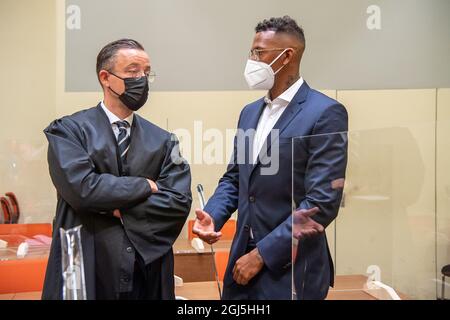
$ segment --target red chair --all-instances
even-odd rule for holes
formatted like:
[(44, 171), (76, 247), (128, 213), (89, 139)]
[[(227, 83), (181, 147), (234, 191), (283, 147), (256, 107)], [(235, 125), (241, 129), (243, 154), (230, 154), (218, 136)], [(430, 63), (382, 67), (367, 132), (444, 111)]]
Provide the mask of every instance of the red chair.
[(12, 224), (17, 224), (19, 220), (20, 216), (20, 211), (18, 203), (17, 198), (13, 192), (8, 192), (5, 194), (8, 198), (12, 208), (10, 218)]
[(11, 222), (11, 213), (12, 209), (11, 209), (9, 201), (4, 197), (0, 197), (0, 202), (2, 209), (2, 219), (4, 224), (10, 224)]

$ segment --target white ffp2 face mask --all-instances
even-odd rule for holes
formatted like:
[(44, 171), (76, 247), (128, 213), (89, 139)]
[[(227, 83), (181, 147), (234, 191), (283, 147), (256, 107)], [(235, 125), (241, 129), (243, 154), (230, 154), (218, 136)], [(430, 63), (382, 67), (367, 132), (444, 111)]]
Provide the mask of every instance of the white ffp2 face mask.
[(269, 64), (259, 61), (248, 59), (247, 62), (244, 73), (245, 78), (250, 89), (269, 90), (273, 87), (274, 83), (275, 76), (285, 65), (278, 69), (275, 73), (271, 67), (288, 49), (285, 49)]

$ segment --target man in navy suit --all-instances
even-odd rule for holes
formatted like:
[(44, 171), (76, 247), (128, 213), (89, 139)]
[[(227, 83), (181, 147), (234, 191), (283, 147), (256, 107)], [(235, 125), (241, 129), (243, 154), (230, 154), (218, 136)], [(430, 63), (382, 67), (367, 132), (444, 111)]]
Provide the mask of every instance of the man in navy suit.
[(348, 119), (345, 107), (338, 102), (310, 88), (300, 75), (300, 61), (305, 48), (305, 40), (303, 31), (292, 18), (286, 16), (262, 21), (256, 27), (256, 32), (244, 74), (251, 89), (267, 90), (266, 96), (246, 106), (240, 114), (232, 159), (212, 196), (203, 210), (196, 209), (197, 218), (193, 230), (201, 238), (211, 244), (221, 238), (220, 230), (234, 211), (238, 210), (237, 230), (230, 251), (230, 255), (224, 279), (223, 299), (324, 299), (334, 279), (334, 269), (324, 229), (336, 218), (342, 196), (347, 162), (347, 141)]

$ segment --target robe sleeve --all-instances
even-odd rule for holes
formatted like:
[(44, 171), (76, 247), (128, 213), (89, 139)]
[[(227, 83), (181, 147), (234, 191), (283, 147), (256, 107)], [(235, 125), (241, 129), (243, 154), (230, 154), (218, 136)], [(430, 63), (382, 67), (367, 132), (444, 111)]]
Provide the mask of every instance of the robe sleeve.
[(76, 124), (66, 117), (51, 123), (44, 131), (49, 143), (48, 152), (48, 162), (51, 179), (58, 193), (76, 212), (105, 212), (142, 202), (153, 193), (146, 179), (142, 177), (118, 177), (114, 175), (105, 173), (96, 173), (94, 163), (83, 146)]
[(191, 177), (189, 164), (182, 158), (179, 152), (179, 144), (177, 138), (172, 134), (165, 145), (165, 150), (161, 150), (166, 154), (158, 177), (155, 182), (159, 190), (143, 202), (133, 207), (121, 211), (123, 222), (126, 232), (136, 249), (143, 258), (145, 263), (149, 263), (157, 259), (169, 251), (179, 235), (184, 225), (189, 214), (192, 202), (191, 187)]

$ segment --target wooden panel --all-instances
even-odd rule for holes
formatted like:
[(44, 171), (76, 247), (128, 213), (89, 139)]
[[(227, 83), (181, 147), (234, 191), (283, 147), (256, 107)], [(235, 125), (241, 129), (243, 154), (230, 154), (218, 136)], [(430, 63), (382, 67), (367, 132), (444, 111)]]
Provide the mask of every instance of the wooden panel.
[(184, 282), (215, 281), (214, 264), (213, 255), (209, 252), (204, 253), (183, 253), (174, 255), (174, 265), (175, 275), (176, 275), (182, 278)]
[[(181, 255), (199, 255), (195, 249), (191, 245), (189, 240), (185, 239), (178, 239), (175, 243), (173, 247), (176, 268), (180, 268), (175, 271), (181, 272), (183, 274), (187, 274), (187, 279), (196, 279), (198, 280), (188, 280), (184, 279), (184, 281), (199, 281), (204, 278), (196, 276), (192, 278), (192, 272), (195, 276), (198, 272), (198, 266), (192, 264), (192, 258), (189, 259)], [(224, 275), (228, 261), (230, 248), (232, 241), (230, 240), (220, 240), (213, 246), (215, 253), (215, 258), (219, 279), (223, 280)], [(204, 253), (211, 254), (210, 247), (208, 244), (204, 243)], [(207, 258), (203, 257), (197, 257), (203, 262), (204, 259), (210, 259), (210, 257)], [(177, 277), (181, 275), (176, 273)]]

